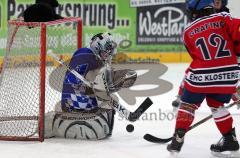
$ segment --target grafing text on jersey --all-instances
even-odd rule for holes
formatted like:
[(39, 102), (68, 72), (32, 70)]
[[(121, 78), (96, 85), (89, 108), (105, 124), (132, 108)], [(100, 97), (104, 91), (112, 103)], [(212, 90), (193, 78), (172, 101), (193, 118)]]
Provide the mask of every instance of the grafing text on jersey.
[(223, 13), (214, 14), (213, 15), (201, 18), (193, 22), (185, 29), (183, 39), (185, 45), (187, 49), (193, 60), (186, 72), (185, 87), (189, 90), (193, 92), (200, 93), (233, 93), (236, 91), (236, 87), (239, 77), (239, 68), (237, 62), (236, 54), (237, 52), (235, 48), (239, 46), (235, 44), (240, 42), (240, 22), (229, 15), (231, 14)]
[[(62, 92), (62, 101), (61, 99), (62, 108), (69, 112), (76, 110), (91, 110), (97, 107), (97, 102), (96, 98), (93, 93), (91, 93), (87, 92), (89, 88), (84, 85), (84, 83), (73, 74), (71, 72), (67, 71), (65, 75)], [(82, 48), (78, 50), (74, 53), (74, 54), (70, 61), (69, 66), (72, 70), (73, 69), (86, 78), (87, 75), (91, 77), (87, 79), (89, 80), (94, 80), (94, 74), (90, 75), (88, 75), (94, 72), (94, 70), (98, 69), (102, 67), (102, 64), (98, 61), (96, 57), (90, 49), (86, 48)]]

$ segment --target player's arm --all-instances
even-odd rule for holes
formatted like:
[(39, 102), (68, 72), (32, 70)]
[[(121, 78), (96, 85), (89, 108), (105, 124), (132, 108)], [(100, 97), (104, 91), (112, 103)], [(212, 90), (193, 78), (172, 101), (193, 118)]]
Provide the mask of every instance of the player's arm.
[[(173, 111), (177, 111), (177, 110), (179, 107), (181, 102), (181, 98), (183, 91), (184, 87), (184, 83), (185, 77), (188, 71), (188, 68), (185, 72), (185, 74), (183, 78), (179, 87), (178, 93), (175, 100), (172, 101)], [(187, 40), (187, 37), (184, 36), (187, 34), (183, 34), (183, 36), (182, 40), (187, 51), (192, 58), (193, 58), (188, 48), (186, 42), (185, 44), (185, 40)]]
[(225, 16), (225, 20), (226, 30), (233, 41), (236, 47), (236, 50), (237, 48), (239, 52), (240, 48), (239, 50), (240, 39), (240, 19), (233, 18), (229, 15), (231, 14), (226, 14)]

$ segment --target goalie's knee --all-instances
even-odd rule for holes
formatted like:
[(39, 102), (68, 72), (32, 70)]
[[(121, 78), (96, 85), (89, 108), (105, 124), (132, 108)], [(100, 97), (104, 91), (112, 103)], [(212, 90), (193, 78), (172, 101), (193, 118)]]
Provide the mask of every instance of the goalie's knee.
[(47, 134), (50, 136), (66, 138), (77, 139), (81, 139), (96, 140), (108, 138), (112, 133), (114, 121), (114, 114), (115, 114), (114, 110), (110, 109), (103, 109), (101, 108), (96, 111), (92, 112), (72, 113), (57, 113), (52, 120), (52, 124), (51, 122), (47, 122), (47, 124), (51, 124), (52, 126), (50, 130), (45, 128), (45, 132), (48, 131), (52, 131), (52, 134)]

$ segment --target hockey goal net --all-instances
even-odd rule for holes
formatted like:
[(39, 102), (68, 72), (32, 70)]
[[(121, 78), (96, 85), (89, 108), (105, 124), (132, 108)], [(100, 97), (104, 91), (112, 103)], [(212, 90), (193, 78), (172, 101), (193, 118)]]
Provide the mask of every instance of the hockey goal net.
[(47, 56), (46, 52), (50, 49), (59, 54), (61, 57), (66, 58), (70, 57), (76, 50), (76, 49), (81, 47), (82, 41), (82, 23), (80, 18), (65, 18), (65, 19), (49, 22), (35, 23), (37, 22), (27, 23), (20, 20), (13, 20), (8, 22), (8, 41), (6, 51), (4, 55), (3, 62), (1, 69), (0, 80), (0, 140), (35, 140), (44, 141), (44, 118), (45, 114), (54, 111), (56, 105), (60, 103), (61, 97), (61, 87), (65, 72), (52, 58)]

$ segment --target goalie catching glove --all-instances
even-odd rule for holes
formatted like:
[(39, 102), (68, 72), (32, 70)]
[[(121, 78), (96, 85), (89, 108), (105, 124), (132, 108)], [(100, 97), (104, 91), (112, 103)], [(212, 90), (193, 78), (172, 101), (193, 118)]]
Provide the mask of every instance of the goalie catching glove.
[(103, 101), (107, 101), (111, 100), (108, 94), (110, 94), (118, 91), (122, 88), (128, 88), (132, 86), (135, 82), (137, 78), (137, 74), (136, 71), (128, 69), (118, 70), (110, 70), (110, 73), (107, 72), (106, 67), (105, 67), (101, 69), (96, 77), (95, 82), (94, 80), (95, 86), (94, 84), (93, 88), (95, 95), (99, 98), (97, 99)]
[(135, 82), (137, 78), (137, 74), (136, 71), (128, 69), (122, 69), (124, 70), (120, 70), (112, 71), (112, 82), (113, 82), (111, 86), (110, 84), (110, 88), (111, 92), (115, 92), (121, 89), (122, 88), (128, 88), (132, 86)]

